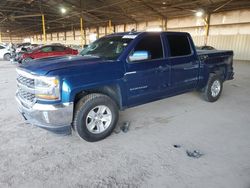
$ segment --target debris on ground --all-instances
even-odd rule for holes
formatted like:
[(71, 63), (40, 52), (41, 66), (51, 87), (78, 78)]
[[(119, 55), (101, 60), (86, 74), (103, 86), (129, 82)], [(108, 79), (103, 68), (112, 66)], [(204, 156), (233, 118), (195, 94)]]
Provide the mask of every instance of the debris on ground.
[(187, 156), (194, 158), (199, 158), (204, 155), (204, 154), (197, 150), (191, 150), (193, 151), (187, 150), (186, 151)]
[(181, 148), (181, 145), (177, 144), (174, 144), (173, 147), (177, 148)]
[(126, 122), (124, 122), (121, 127), (121, 129), (124, 133), (128, 132), (130, 124), (130, 122), (128, 121)]
[(122, 131), (125, 133), (127, 133), (129, 129), (130, 123), (129, 121), (125, 122), (124, 122), (116, 127), (114, 130), (115, 133), (118, 134)]
[(118, 124), (118, 126), (116, 126), (115, 130), (114, 128), (114, 133), (119, 134), (121, 132), (121, 128)]

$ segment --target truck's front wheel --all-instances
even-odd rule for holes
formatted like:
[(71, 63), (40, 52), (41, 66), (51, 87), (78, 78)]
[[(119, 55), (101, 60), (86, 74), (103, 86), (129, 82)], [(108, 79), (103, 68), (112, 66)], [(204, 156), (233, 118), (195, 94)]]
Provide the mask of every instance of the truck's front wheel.
[(115, 127), (118, 120), (119, 113), (118, 112), (118, 108), (115, 102), (109, 97), (105, 95), (95, 93), (97, 94), (90, 94), (84, 97), (76, 104), (74, 116), (73, 126), (78, 135), (82, 138), (87, 141), (92, 142), (98, 141), (103, 139), (110, 135)]
[(205, 88), (204, 87), (203, 95), (205, 100), (209, 102), (215, 102), (220, 96), (222, 91), (223, 85), (223, 83), (219, 75), (213, 74), (211, 74), (208, 80), (208, 82)]

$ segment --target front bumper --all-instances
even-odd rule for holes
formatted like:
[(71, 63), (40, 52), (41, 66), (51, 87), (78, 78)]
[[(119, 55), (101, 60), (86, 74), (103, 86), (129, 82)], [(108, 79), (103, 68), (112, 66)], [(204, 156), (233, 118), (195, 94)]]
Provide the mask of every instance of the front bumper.
[(70, 134), (71, 132), (71, 125), (73, 117), (73, 103), (66, 103), (51, 105), (35, 103), (32, 107), (29, 108), (25, 106), (18, 96), (16, 96), (16, 99), (18, 103), (18, 109), (19, 111), (22, 115), (29, 123), (40, 127), (51, 131), (60, 134)]

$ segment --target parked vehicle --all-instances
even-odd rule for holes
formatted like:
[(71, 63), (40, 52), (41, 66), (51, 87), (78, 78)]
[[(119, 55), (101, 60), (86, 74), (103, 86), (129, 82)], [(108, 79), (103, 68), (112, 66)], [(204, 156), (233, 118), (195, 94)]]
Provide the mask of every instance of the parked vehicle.
[(15, 62), (21, 63), (22, 62), (22, 58), (21, 60), (23, 54), (28, 52), (26, 51), (21, 51), (17, 53), (18, 52), (14, 51), (11, 53), (11, 56), (10, 61), (13, 63), (17, 63)]
[(118, 110), (121, 110), (190, 91), (197, 90), (201, 91), (206, 101), (213, 102), (217, 100), (220, 96), (222, 91), (224, 81), (233, 79), (233, 51), (202, 51), (197, 53), (191, 37), (188, 33), (169, 32), (153, 33), (141, 32), (143, 33), (117, 33), (102, 38), (93, 43), (80, 53), (83, 56), (53, 58), (41, 59), (20, 67), (17, 69), (18, 77), (18, 90), (16, 96), (21, 114), (31, 123), (52, 131), (59, 133), (70, 133), (72, 128), (75, 130), (80, 137), (88, 141), (97, 141), (103, 139), (111, 134), (116, 125), (119, 115)]
[(22, 58), (21, 60), (23, 54), (28, 52), (28, 49), (24, 47), (18, 50), (16, 48), (11, 51), (11, 55), (10, 60), (12, 63), (18, 63), (16, 62), (20, 63), (22, 62)]
[(31, 51), (38, 47), (41, 47), (43, 45), (35, 44), (29, 44), (31, 45), (24, 47), (28, 50), (26, 51)]
[(18, 44), (15, 51), (17, 52), (15, 53), (18, 53), (22, 51), (28, 51), (29, 50), (28, 47), (32, 44), (28, 42), (29, 43), (24, 43)]
[(83, 49), (81, 45), (71, 45), (67, 46), (78, 51), (79, 54), (82, 50)]
[(10, 60), (11, 52), (9, 48), (7, 47), (9, 46), (1, 45), (0, 46), (0, 59), (3, 59), (9, 61)]
[(21, 61), (21, 63), (26, 63), (34, 59), (49, 57), (59, 56), (70, 55), (77, 55), (78, 53), (78, 51), (64, 46), (62, 45), (46, 45), (39, 48), (35, 48), (33, 51), (25, 53), (22, 55), (19, 61)]

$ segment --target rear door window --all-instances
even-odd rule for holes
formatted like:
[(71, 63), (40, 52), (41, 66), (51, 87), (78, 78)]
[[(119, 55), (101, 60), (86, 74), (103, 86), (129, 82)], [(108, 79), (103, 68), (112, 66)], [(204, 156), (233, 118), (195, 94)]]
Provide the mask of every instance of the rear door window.
[(54, 46), (53, 49), (53, 51), (61, 52), (65, 51), (65, 47), (61, 46)]
[(188, 37), (185, 35), (175, 35), (169, 34), (171, 35), (166, 35), (167, 41), (169, 45), (169, 50), (171, 58), (172, 57), (184, 56), (191, 55), (192, 53), (192, 52)]
[(46, 46), (48, 47), (43, 47), (41, 50), (41, 51), (46, 53), (47, 52), (52, 52), (52, 47), (50, 46)]

